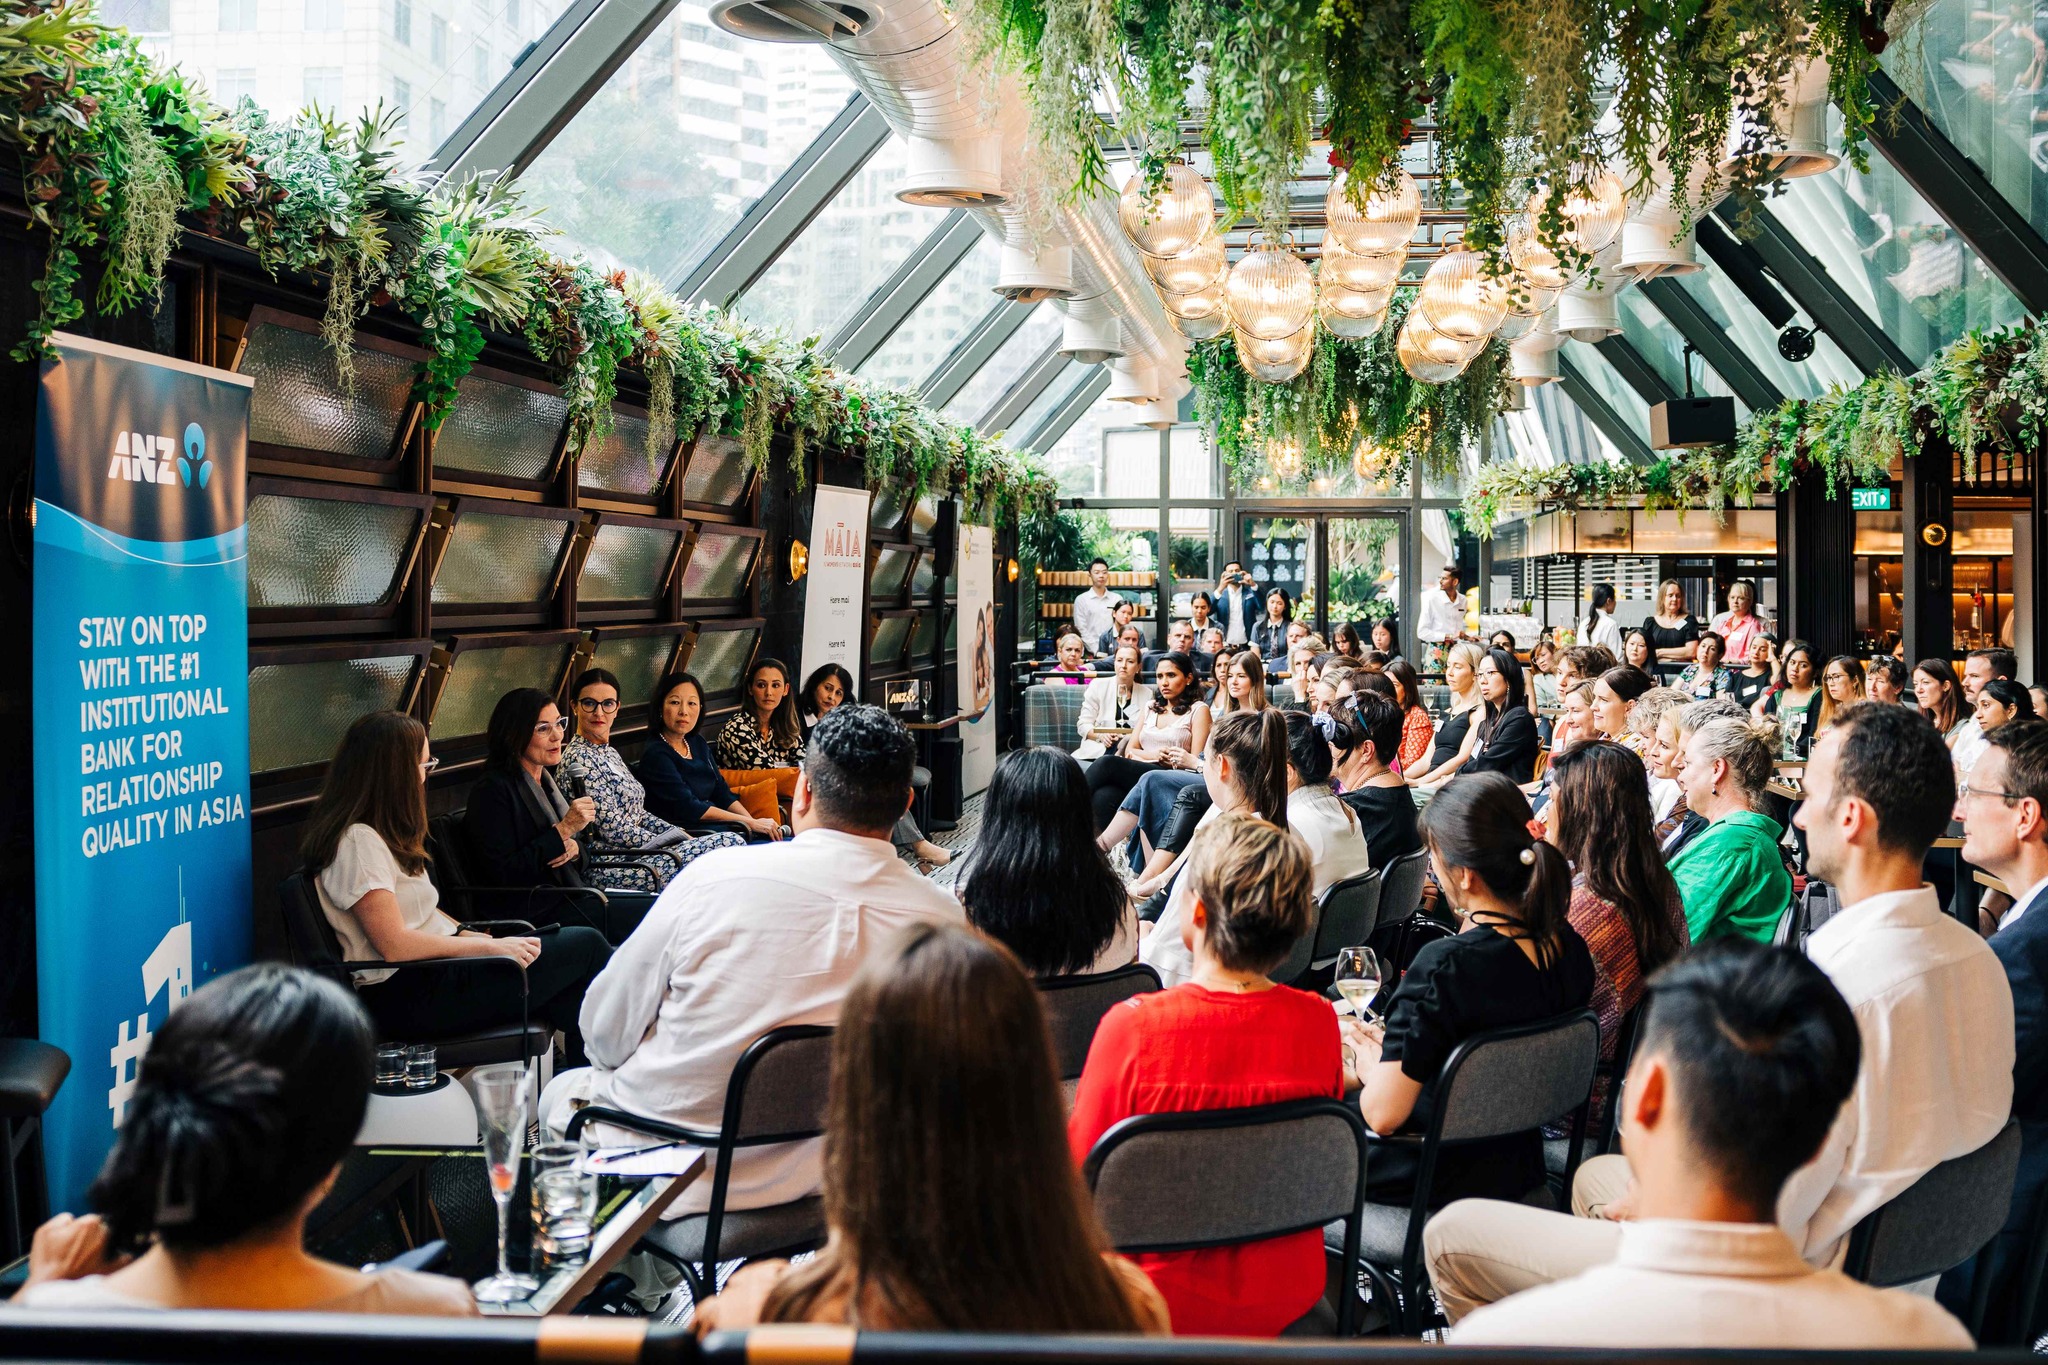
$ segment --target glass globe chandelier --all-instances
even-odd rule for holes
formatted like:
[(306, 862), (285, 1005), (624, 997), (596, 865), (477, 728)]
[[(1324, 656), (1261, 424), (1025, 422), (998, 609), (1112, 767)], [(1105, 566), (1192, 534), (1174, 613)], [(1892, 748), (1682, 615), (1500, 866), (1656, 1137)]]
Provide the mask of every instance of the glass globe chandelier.
[(1332, 177), (1325, 205), (1329, 233), (1336, 235), (1348, 250), (1358, 255), (1383, 256), (1405, 251), (1421, 218), (1420, 188), (1409, 173), (1402, 169), (1391, 187), (1377, 188), (1367, 195), (1362, 210), (1352, 204), (1347, 191), (1347, 178), (1342, 172)]
[(1239, 361), (1249, 373), (1267, 384), (1286, 384), (1300, 375), (1306, 368), (1313, 351), (1308, 329), (1305, 325), (1298, 340), (1292, 338), (1270, 341), (1247, 336), (1242, 330), (1233, 332), (1235, 348)]
[(1199, 321), (1215, 316), (1227, 316), (1225, 285), (1220, 279), (1203, 288), (1189, 293), (1162, 293), (1160, 297), (1162, 306), (1169, 316), (1182, 320)]
[(1119, 201), (1119, 219), (1125, 232), (1144, 254), (1161, 257), (1176, 257), (1195, 248), (1214, 222), (1215, 206), (1208, 184), (1198, 171), (1186, 162), (1177, 162), (1167, 168), (1165, 184), (1157, 195), (1146, 195), (1143, 171), (1134, 172), (1124, 185)]
[(1417, 306), (1432, 329), (1464, 343), (1481, 341), (1501, 325), (1508, 310), (1508, 292), (1501, 281), (1488, 274), (1484, 257), (1462, 247), (1444, 253), (1431, 265), (1418, 292)]
[(1376, 334), (1383, 324), (1387, 307), (1391, 299), (1392, 287), (1368, 293), (1350, 289), (1321, 278), (1318, 289), (1318, 316), (1323, 327), (1333, 335), (1354, 340), (1366, 339)]
[(1225, 288), (1232, 319), (1239, 332), (1261, 339), (1276, 340), (1304, 330), (1314, 311), (1314, 281), (1306, 264), (1282, 245), (1264, 239), (1232, 267)]
[(1522, 291), (1539, 297), (1533, 308), (1523, 310), (1539, 312), (1549, 301), (1541, 295), (1551, 298), (1571, 281), (1557, 253), (1541, 241), (1534, 226), (1542, 204), (1541, 191), (1531, 197), (1526, 215), (1510, 220), (1507, 231), (1507, 250), (1518, 275)]
[[(1589, 256), (1606, 247), (1620, 232), (1626, 212), (1626, 193), (1620, 178), (1595, 164), (1577, 167), (1569, 174), (1558, 209), (1565, 225), (1553, 246)], [(1537, 223), (1549, 196), (1540, 190), (1530, 198), (1530, 222)]]
[(1225, 243), (1220, 235), (1211, 230), (1186, 252), (1172, 257), (1141, 256), (1146, 270), (1156, 287), (1164, 294), (1183, 295), (1198, 291), (1222, 280), (1228, 268)]
[(1362, 292), (1391, 288), (1400, 276), (1406, 260), (1406, 250), (1386, 255), (1365, 256), (1351, 251), (1334, 232), (1326, 232), (1321, 247), (1319, 281), (1325, 287), (1336, 286)]

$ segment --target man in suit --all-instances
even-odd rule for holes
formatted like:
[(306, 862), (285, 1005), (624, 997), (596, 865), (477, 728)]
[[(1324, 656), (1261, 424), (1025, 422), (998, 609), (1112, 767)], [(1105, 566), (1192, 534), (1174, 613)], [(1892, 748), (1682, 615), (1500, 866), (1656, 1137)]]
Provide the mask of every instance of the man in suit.
[(1988, 1275), (1992, 1281), (1985, 1335), (1988, 1342), (2012, 1341), (2024, 1324), (2002, 1318), (2021, 1295), (2017, 1277), (2026, 1260), (2028, 1224), (2048, 1182), (2048, 723), (2017, 719), (1991, 732), (1963, 787), (1954, 814), (1966, 827), (1962, 859), (1999, 877), (2013, 891), (2014, 903), (2001, 918), (1989, 944), (2006, 971), (2014, 1002), (2016, 1039), (2013, 1114), (2021, 1123), (2022, 1153), (2006, 1227), (1977, 1258), (1943, 1277), (1939, 1297), (1954, 1310), (1967, 1310), (1977, 1274)]
[(1263, 615), (1262, 602), (1255, 583), (1244, 570), (1241, 562), (1233, 560), (1226, 563), (1219, 578), (1214, 596), (1216, 604), (1216, 618), (1225, 630), (1226, 643), (1241, 644), (1248, 642), (1250, 630)]
[(1169, 628), (1167, 649), (1146, 652), (1143, 658), (1143, 670), (1148, 677), (1155, 673), (1159, 662), (1170, 653), (1177, 652), (1187, 654), (1192, 660), (1198, 677), (1207, 678), (1213, 671), (1214, 655), (1196, 650), (1194, 627), (1190, 621), (1183, 619), (1174, 622)]

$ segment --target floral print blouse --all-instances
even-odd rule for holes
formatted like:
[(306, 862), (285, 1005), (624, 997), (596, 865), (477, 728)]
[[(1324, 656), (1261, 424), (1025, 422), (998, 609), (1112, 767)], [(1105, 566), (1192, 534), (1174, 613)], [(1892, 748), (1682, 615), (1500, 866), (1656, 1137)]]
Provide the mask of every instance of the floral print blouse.
[(784, 747), (763, 736), (755, 719), (744, 710), (729, 719), (713, 740), (713, 746), (718, 765), (723, 770), (755, 770), (798, 767), (802, 752), (802, 741)]
[(1697, 699), (1703, 700), (1733, 695), (1734, 690), (1734, 677), (1728, 668), (1718, 666), (1710, 671), (1703, 669), (1699, 663), (1687, 664), (1671, 685)]
[[(594, 852), (639, 850), (674, 836), (678, 828), (645, 809), (645, 790), (615, 747), (590, 744), (578, 734), (564, 747), (561, 770), (580, 779), (596, 807), (596, 818), (591, 828), (596, 838), (587, 838)], [(662, 850), (632, 864), (604, 866), (593, 878), (602, 885), (630, 890), (657, 891), (682, 867), (713, 848), (742, 846), (746, 839), (736, 832), (721, 832), (662, 844)]]

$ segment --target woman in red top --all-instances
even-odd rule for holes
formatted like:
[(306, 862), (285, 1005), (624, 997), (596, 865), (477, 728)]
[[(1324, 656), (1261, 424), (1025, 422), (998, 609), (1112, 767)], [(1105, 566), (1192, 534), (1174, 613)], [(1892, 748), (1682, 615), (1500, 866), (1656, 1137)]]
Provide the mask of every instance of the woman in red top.
[(1396, 702), (1401, 709), (1403, 721), (1397, 760), (1391, 765), (1396, 772), (1420, 771), (1425, 764), (1436, 734), (1434, 723), (1422, 699), (1420, 679), (1412, 664), (1404, 659), (1395, 659), (1384, 670), (1397, 688)]
[[(1099, 1023), (1076, 1094), (1068, 1130), (1075, 1162), (1082, 1163), (1103, 1132), (1132, 1115), (1247, 1107), (1303, 1098), (1343, 1095), (1338, 1024), (1329, 1004), (1315, 995), (1275, 985), (1267, 976), (1311, 925), (1311, 864), (1304, 844), (1285, 829), (1248, 814), (1223, 815), (1193, 850), (1186, 874), (1192, 899), (1182, 933), (1196, 965), (1191, 980), (1170, 990), (1138, 996), (1113, 1008)], [(1325, 1289), (1325, 1266), (1320, 1229), (1227, 1247), (1136, 1256), (1169, 1305), (1175, 1332), (1182, 1334), (1272, 1336), (1309, 1312)]]

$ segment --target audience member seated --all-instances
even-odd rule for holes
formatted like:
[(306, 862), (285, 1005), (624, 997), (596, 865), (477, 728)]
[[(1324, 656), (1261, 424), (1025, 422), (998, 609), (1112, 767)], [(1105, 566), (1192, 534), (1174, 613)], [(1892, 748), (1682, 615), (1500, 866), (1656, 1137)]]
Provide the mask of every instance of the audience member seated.
[[(1637, 776), (1642, 761), (1612, 741), (1593, 741), (1558, 755), (1551, 764), (1552, 797), (1544, 812), (1550, 842), (1565, 856), (1573, 871), (1569, 921), (1589, 948), (1595, 973), (1590, 1003), (1599, 1020), (1602, 1063), (1613, 1062), (1623, 1018), (1641, 1001), (1645, 979), (1686, 952), (1690, 941), (1678, 890), (1657, 847), (1647, 792)], [(1592, 1132), (1603, 1131), (1607, 1102), (1604, 1083), (1596, 1090)]]
[(1394, 861), (1422, 847), (1416, 807), (1406, 781), (1386, 761), (1395, 752), (1401, 731), (1400, 713), (1394, 705), (1376, 694), (1362, 693), (1335, 714), (1340, 726), (1332, 742), (1341, 799), (1357, 815), (1372, 867), (1383, 870)]
[(1142, 652), (1136, 645), (1124, 644), (1117, 647), (1112, 658), (1112, 675), (1091, 682), (1084, 694), (1078, 721), (1081, 743), (1073, 755), (1081, 762), (1088, 763), (1104, 755), (1109, 741), (1120, 738), (1133, 727), (1138, 716), (1152, 706), (1153, 687), (1139, 681)]
[(1417, 768), (1428, 758), (1435, 734), (1434, 722), (1423, 700), (1420, 678), (1412, 664), (1404, 659), (1394, 658), (1384, 668), (1384, 675), (1394, 688), (1394, 699), (1401, 715), (1400, 745), (1393, 767), (1404, 774)]
[(479, 886), (520, 889), (476, 898), (496, 917), (548, 922), (582, 923), (586, 912), (574, 897), (529, 894), (523, 889), (538, 887), (582, 887), (590, 884), (583, 875), (584, 852), (577, 837), (595, 818), (595, 801), (587, 795), (572, 799), (562, 791), (551, 771), (560, 763), (568, 723), (546, 692), (524, 687), (504, 694), (495, 707), (488, 725), (485, 769), (469, 792), (461, 823), (467, 854), (466, 869), (472, 881)]
[[(1221, 652), (1228, 647), (1225, 634), (1221, 626), (1211, 625), (1204, 628), (1198, 628), (1196, 643), (1200, 652), (1207, 654), (1214, 658), (1220, 656)], [(1241, 647), (1248, 649), (1249, 645)]]
[(1610, 650), (1598, 645), (1581, 644), (1562, 650), (1558, 685), (1563, 689), (1581, 682), (1592, 682), (1615, 667), (1619, 662)]
[[(1858, 706), (1814, 746), (1800, 815), (1814, 873), (1838, 889), (1844, 907), (1808, 937), (1805, 953), (1849, 1003), (1863, 1044), (1856, 1084), (1814, 1156), (1796, 1168), (1776, 1201), (1776, 1220), (1809, 1265), (1832, 1265), (1852, 1228), (1938, 1164), (1976, 1150), (1999, 1132), (2013, 1107), (2014, 1001), (1999, 960), (1980, 937), (1945, 914), (1921, 876), (1921, 862), (1950, 819), (1947, 752), (1933, 729), (1900, 707)], [(1501, 1203), (1477, 1202), (1447, 1208), (1425, 1230), (1432, 1282), (1453, 1322), (1477, 1306), (1614, 1260), (1623, 1223), (1643, 1213), (1640, 1191), (1631, 1191), (1629, 1157), (1605, 1155), (1581, 1166), (1572, 1198), (1579, 1218)], [(1759, 1129), (1758, 1140), (1789, 1148), (1793, 1134)], [(1694, 743), (1729, 721), (1714, 721), (1695, 734)], [(1624, 1094), (1625, 1112), (1638, 1101), (1633, 1084)], [(1756, 1121), (1746, 1112), (1734, 1116), (1747, 1128)]]
[(1657, 731), (1663, 715), (1690, 703), (1686, 693), (1676, 688), (1659, 686), (1642, 693), (1630, 706), (1627, 727), (1633, 742), (1625, 746), (1640, 757), (1648, 773), (1648, 786), (1653, 818), (1661, 825), (1673, 809), (1683, 804), (1683, 792), (1674, 774), (1661, 774), (1650, 767), (1650, 754), (1656, 743)]
[(1070, 756), (1047, 746), (1010, 751), (997, 764), (980, 813), (981, 834), (955, 883), (969, 922), (1013, 951), (1029, 973), (1039, 978), (1103, 971), (1130, 964), (1137, 954), (1137, 926), (1123, 883), (1093, 834), (1084, 773)]
[[(1360, 1110), (1375, 1135), (1420, 1134), (1427, 1130), (1443, 1065), (1458, 1045), (1475, 1034), (1550, 1018), (1588, 1006), (1596, 973), (1586, 944), (1568, 921), (1572, 873), (1557, 849), (1531, 837), (1528, 803), (1510, 780), (1498, 773), (1479, 773), (1454, 779), (1423, 809), (1421, 824), (1436, 881), (1457, 916), (1461, 933), (1424, 944), (1395, 988), (1381, 1025), (1343, 1020), (1348, 1070), (1361, 1089)], [(1445, 1146), (1439, 1151), (1429, 1201), (1432, 1206), (1472, 1194), (1518, 1200), (1545, 1183), (1540, 1131)], [(1368, 1165), (1369, 1195), (1376, 1202), (1406, 1204), (1412, 1197), (1419, 1147), (1411, 1142), (1375, 1141)]]
[(1729, 696), (1746, 710), (1756, 705), (1766, 693), (1777, 685), (1777, 668), (1774, 656), (1776, 640), (1768, 634), (1758, 633), (1753, 637), (1742, 667), (1732, 673)]
[(1864, 661), (1866, 680), (1866, 694), (1869, 700), (1887, 704), (1903, 704), (1908, 684), (1908, 671), (1903, 661), (1890, 655), (1882, 655)]
[[(578, 1018), (586, 990), (612, 951), (596, 928), (566, 924), (543, 935), (498, 938), (467, 931), (438, 907), (438, 894), (427, 874), (425, 776), (432, 763), (425, 729), (417, 720), (396, 712), (374, 712), (352, 723), (327, 770), (324, 786), (304, 824), (302, 863), (347, 961), (404, 962), (432, 958), (502, 956), (518, 961), (524, 972), (524, 1013), (562, 1032), (571, 1064), (583, 1062)], [(462, 967), (355, 972), (357, 996), (388, 1038), (433, 1038), (516, 1024), (522, 1016), (522, 982), (509, 970)]]
[(1821, 704), (1821, 696), (1812, 647), (1803, 641), (1793, 640), (1787, 642), (1781, 658), (1780, 683), (1752, 707), (1753, 714), (1783, 729), (1794, 712), (1800, 715), (1800, 746), (1803, 754), (1815, 728), (1815, 719)]
[(1469, 641), (1456, 641), (1445, 651), (1444, 670), (1445, 681), (1451, 695), (1450, 709), (1436, 733), (1434, 747), (1421, 770), (1403, 769), (1403, 775), (1411, 786), (1446, 780), (1460, 769), (1467, 760), (1466, 742), (1475, 716), (1484, 717), (1484, 702), (1476, 677), (1485, 657), (1477, 645)]
[(1103, 650), (1096, 663), (1098, 675), (1108, 675), (1114, 672), (1113, 656), (1115, 652), (1127, 647), (1133, 649), (1142, 661), (1146, 651), (1144, 635), (1141, 629), (1134, 624), (1125, 626), (1117, 632), (1110, 648)]
[[(1476, 667), (1476, 681), (1484, 709), (1477, 723), (1467, 731), (1455, 762), (1444, 766), (1453, 774), (1496, 772), (1508, 776), (1514, 784), (1531, 781), (1540, 744), (1533, 717), (1527, 708), (1521, 667), (1512, 654), (1502, 649), (1489, 650)], [(1420, 783), (1433, 790), (1445, 780), (1435, 765)]]
[(1794, 1171), (1814, 1157), (1857, 1077), (1861, 1049), (1857, 1020), (1823, 971), (1794, 952), (1722, 939), (1662, 973), (1651, 984), (1648, 1017), (1624, 1095), (1623, 1136), (1636, 1177), (1635, 1218), (1618, 1226), (1611, 1260), (1556, 1284), (1529, 1290), (1462, 1318), (1450, 1336), (1458, 1346), (1578, 1346), (1594, 1348), (1846, 1349), (1971, 1349), (1969, 1334), (1938, 1305), (1905, 1290), (1877, 1290), (1801, 1259), (1800, 1248), (1774, 1220), (1781, 1192)]
[(1313, 704), (1313, 686), (1317, 676), (1314, 661), (1317, 652), (1304, 642), (1291, 648), (1289, 656), (1287, 697), (1279, 704), (1305, 708)]
[(1966, 778), (1984, 744), (1985, 732), (1974, 714), (1977, 701), (1985, 686), (1996, 679), (2014, 679), (2017, 666), (2015, 653), (2006, 647), (1971, 650), (1964, 661), (1962, 680), (1962, 707), (1970, 714), (1950, 741), (1954, 767), (1959, 778)]
[(1669, 865), (1683, 901), (1691, 940), (1695, 943), (1726, 934), (1738, 934), (1770, 943), (1793, 892), (1779, 844), (1784, 829), (1758, 809), (1773, 770), (1772, 729), (1724, 717), (1701, 726), (1687, 741), (1679, 777), (1689, 809), (1709, 823), (1671, 858)]
[(745, 836), (733, 831), (696, 836), (647, 810), (645, 789), (610, 741), (620, 704), (618, 679), (607, 670), (592, 667), (580, 675), (572, 688), (577, 733), (563, 749), (560, 771), (572, 795), (589, 797), (595, 805), (595, 817), (586, 837), (593, 852), (657, 851), (650, 857), (623, 864), (607, 864), (602, 879), (606, 886), (650, 892), (659, 891), (680, 868), (714, 848), (741, 845)]
[[(844, 704), (820, 721), (812, 734), (793, 800), (794, 840), (720, 851), (702, 858), (669, 886), (590, 989), (582, 1018), (591, 1067), (559, 1073), (543, 1095), (540, 1113), (558, 1134), (581, 1099), (685, 1126), (715, 1130), (721, 1123), (728, 1077), (742, 1052), (766, 1031), (788, 1024), (833, 1024), (855, 970), (896, 930), (918, 924), (960, 924), (964, 917), (952, 896), (902, 863), (889, 840), (895, 820), (910, 804), (914, 742), (900, 724), (875, 707)], [(815, 1194), (820, 1181), (816, 1140), (742, 1148), (733, 1159), (727, 1206), (758, 1209)], [(670, 1216), (706, 1211), (712, 1182), (708, 1173), (679, 1198)], [(600, 1133), (606, 1140), (635, 1141), (630, 1133)]]
[[(799, 704), (799, 715), (806, 741), (817, 722), (839, 706), (853, 699), (854, 690), (851, 677), (841, 665), (828, 662), (815, 670), (805, 685)], [(948, 850), (928, 840), (910, 812), (906, 811), (897, 821), (892, 834), (892, 843), (902, 852), (934, 868), (946, 866), (953, 857)], [(918, 791), (929, 785), (931, 773), (921, 766), (913, 766), (913, 788)]]
[[(1113, 856), (1121, 855), (1143, 880), (1160, 869), (1150, 864), (1164, 851), (1168, 824), (1175, 819), (1174, 811), (1183, 807), (1182, 795), (1203, 785), (1200, 764), (1188, 770), (1159, 768), (1145, 774), (1124, 798), (1110, 824), (1098, 837), (1098, 845)], [(1185, 849), (1185, 841), (1171, 851), (1176, 855)], [(1194, 812), (1197, 820), (1208, 807), (1204, 801), (1201, 811)]]
[(1985, 683), (1979, 691), (1973, 710), (1973, 717), (1983, 735), (1988, 735), (2016, 719), (2037, 719), (2032, 696), (2026, 687), (2008, 679), (1994, 679)]
[(1642, 738), (1631, 731), (1630, 712), (1635, 702), (1656, 685), (1649, 675), (1638, 668), (1622, 665), (1603, 673), (1594, 681), (1592, 711), (1595, 726), (1602, 738), (1621, 744), (1640, 756), (1646, 745)]
[(1668, 782), (1676, 795), (1657, 820), (1656, 835), (1662, 856), (1668, 863), (1686, 843), (1707, 827), (1707, 819), (1690, 808), (1681, 776), (1685, 747), (1692, 734), (1710, 719), (1724, 718), (1747, 722), (1748, 716), (1740, 703), (1728, 697), (1689, 703), (1660, 710), (1656, 717), (1652, 737), (1643, 757), (1650, 775), (1653, 800)]
[(1228, 656), (1227, 660), (1220, 656), (1217, 665), (1218, 684), (1211, 708), (1212, 721), (1238, 711), (1258, 712), (1267, 708), (1266, 678), (1262, 658), (1247, 646)]
[(1398, 641), (1398, 624), (1395, 618), (1387, 616), (1374, 619), (1369, 626), (1367, 643), (1370, 648), (1386, 655), (1390, 661), (1403, 658)]
[(1208, 678), (1213, 672), (1214, 656), (1197, 650), (1194, 628), (1187, 620), (1175, 620), (1168, 628), (1167, 649), (1148, 651), (1144, 657), (1143, 666), (1145, 671), (1155, 675), (1160, 664), (1176, 653), (1188, 655), (1197, 678)]
[(1656, 667), (1655, 654), (1648, 634), (1640, 628), (1632, 628), (1624, 633), (1620, 664), (1643, 673), (1648, 676), (1654, 673)]
[(835, 1035), (824, 1149), (824, 1207), (830, 1240), (805, 1266), (770, 1260), (745, 1267), (696, 1312), (698, 1333), (772, 1323), (826, 1323), (876, 1331), (1167, 1334), (1168, 1305), (1140, 1269), (1108, 1251), (1080, 1177), (1061, 1144), (1062, 1096), (1037, 994), (1005, 950), (963, 930), (923, 925), (896, 936), (874, 953), (848, 988)]
[(1119, 599), (1112, 610), (1111, 623), (1095, 638), (1095, 649), (1098, 654), (1108, 655), (1121, 642), (1127, 630), (1138, 629), (1133, 624), (1136, 608), (1130, 600)]
[(692, 673), (667, 674), (656, 687), (649, 706), (653, 733), (643, 749), (636, 771), (645, 791), (648, 809), (656, 816), (681, 827), (776, 840), (783, 836), (772, 778), (752, 783), (745, 799), (734, 793), (714, 760), (712, 746), (696, 733), (703, 711), (701, 686)]
[(329, 1192), (363, 1121), (372, 1081), (374, 1037), (369, 1020), (344, 987), (305, 972), (266, 962), (230, 973), (193, 992), (159, 1027), (150, 1042), (111, 1152), (87, 1196), (97, 1214), (75, 1219), (61, 1213), (36, 1232), (26, 1284), (13, 1301), (18, 1307), (72, 1311), (202, 1309), (458, 1316), (478, 1311), (462, 1281), (398, 1269), (364, 1272), (318, 1259), (304, 1251), (306, 1218)]
[[(1342, 1093), (1337, 1024), (1330, 1006), (1317, 996), (1274, 984), (1268, 977), (1311, 924), (1312, 875), (1308, 851), (1297, 836), (1246, 811), (1235, 809), (1218, 817), (1197, 841), (1182, 879), (1186, 914), (1173, 932), (1184, 939), (1191, 970), (1168, 990), (1136, 996), (1108, 1012), (1099, 1023), (1077, 1091), (1069, 1129), (1073, 1159), (1079, 1165), (1106, 1131), (1131, 1115), (1245, 1107)], [(1186, 1334), (1274, 1335), (1310, 1311), (1326, 1287), (1321, 1232), (1312, 1229), (1246, 1244), (1137, 1257), (1171, 1308), (1174, 1330)], [(1218, 733), (1267, 731), (1270, 740), (1278, 718), (1231, 717)]]
[(1182, 652), (1167, 654), (1157, 665), (1151, 703), (1134, 714), (1131, 735), (1117, 741), (1089, 765), (1088, 780), (1097, 831), (1107, 829), (1124, 797), (1145, 773), (1162, 765), (1176, 769), (1193, 769), (1205, 745), (1211, 723), (1207, 706), (1200, 698), (1192, 661)]
[(712, 742), (717, 762), (729, 786), (736, 789), (764, 779), (775, 780), (778, 798), (786, 802), (793, 796), (797, 769), (804, 750), (803, 733), (787, 668), (778, 659), (760, 658), (745, 673), (739, 711), (722, 727)]
[(1332, 629), (1332, 640), (1337, 653), (1355, 662), (1363, 661), (1365, 648), (1362, 637), (1355, 624), (1349, 623), (1340, 623)]
[[(1268, 589), (1264, 599), (1266, 615), (1251, 628), (1247, 641), (1266, 658), (1284, 657), (1290, 653), (1292, 644), (1291, 627), (1297, 624), (1293, 619), (1293, 605), (1289, 594), (1278, 586)], [(1304, 632), (1309, 629), (1303, 623)]]
[(1080, 635), (1069, 628), (1061, 633), (1055, 643), (1055, 661), (1044, 666), (1033, 678), (1033, 682), (1049, 684), (1086, 685), (1099, 675), (1089, 666), (1087, 648)]
[(1866, 699), (1864, 672), (1861, 661), (1853, 655), (1843, 654), (1831, 657), (1823, 669), (1822, 690), (1816, 717), (1813, 723), (1812, 734), (1815, 738), (1832, 728), (1839, 714), (1846, 708)]
[(1955, 813), (1966, 827), (1961, 859), (2000, 877), (2016, 899), (1999, 920), (1989, 944), (2005, 971), (2013, 998), (2016, 1025), (2013, 1115), (2020, 1123), (2022, 1150), (2007, 1223), (1996, 1239), (1971, 1262), (1943, 1278), (1940, 1298), (1953, 1309), (1970, 1304), (1976, 1275), (1990, 1276), (1986, 1340), (2014, 1341), (2026, 1325), (2016, 1319), (2034, 1212), (2048, 1183), (2048, 909), (2048, 773), (2048, 726), (2023, 720), (2003, 725), (1991, 735), (1959, 797)]
[(1733, 695), (1735, 686), (1734, 677), (1723, 664), (1724, 640), (1717, 634), (1709, 630), (1699, 636), (1696, 647), (1697, 658), (1682, 668), (1672, 685), (1695, 701)]
[(1287, 712), (1284, 717), (1288, 749), (1287, 766), (1287, 825), (1309, 848), (1315, 893), (1319, 897), (1329, 886), (1364, 874), (1373, 867), (1360, 819), (1332, 788), (1335, 745), (1344, 728), (1336, 716), (1326, 712), (1315, 716)]

